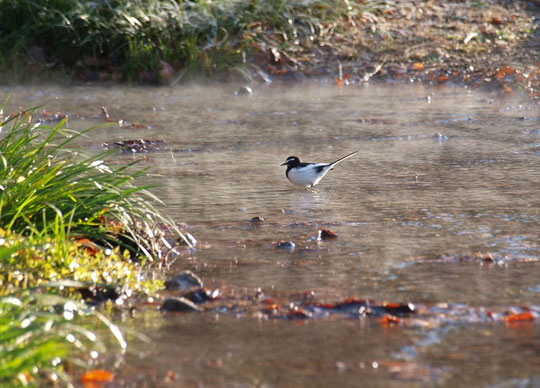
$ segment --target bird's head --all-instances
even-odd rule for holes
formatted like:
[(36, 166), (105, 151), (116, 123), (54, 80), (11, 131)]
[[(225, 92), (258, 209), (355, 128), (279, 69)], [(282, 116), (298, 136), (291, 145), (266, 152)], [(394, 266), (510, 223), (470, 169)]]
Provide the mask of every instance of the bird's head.
[(286, 165), (290, 167), (294, 167), (300, 164), (300, 160), (298, 157), (294, 156), (289, 156), (286, 161), (282, 164), (280, 165), (282, 166)]

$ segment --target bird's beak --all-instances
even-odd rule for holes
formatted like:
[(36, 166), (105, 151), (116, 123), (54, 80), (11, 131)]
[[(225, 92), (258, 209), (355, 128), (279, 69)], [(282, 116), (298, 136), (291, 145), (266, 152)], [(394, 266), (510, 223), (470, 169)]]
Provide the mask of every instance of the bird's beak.
[(287, 162), (284, 163), (279, 166), (281, 166), (287, 165)]

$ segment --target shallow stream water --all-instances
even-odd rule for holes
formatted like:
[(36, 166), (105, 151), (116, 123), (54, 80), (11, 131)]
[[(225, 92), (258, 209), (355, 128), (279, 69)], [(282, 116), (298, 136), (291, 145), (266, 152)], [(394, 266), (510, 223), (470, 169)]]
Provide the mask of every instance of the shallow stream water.
[[(133, 139), (164, 140), (159, 151), (142, 154), (126, 152), (115, 157), (120, 163), (138, 159), (151, 167), (150, 183), (163, 184), (154, 191), (165, 203), (166, 212), (199, 241), (195, 249), (178, 257), (168, 270), (171, 275), (188, 268), (200, 276), (207, 287), (243, 296), (261, 292), (283, 302), (306, 292), (321, 302), (334, 303), (352, 297), (386, 302), (411, 303), (427, 306), (437, 319), (405, 321), (396, 325), (383, 325), (379, 318), (326, 317), (318, 319), (290, 320), (212, 311), (186, 314), (162, 314), (149, 307), (123, 323), (150, 337), (151, 344), (133, 341), (116, 372), (120, 386), (424, 386), (540, 386), (540, 264), (540, 118), (538, 105), (494, 100), (489, 96), (464, 89), (358, 85), (343, 88), (324, 83), (257, 87), (252, 96), (236, 96), (233, 86), (185, 86), (173, 88), (75, 88), (39, 87), (14, 89), (9, 105), (12, 110), (48, 102), (44, 110), (70, 113), (69, 127), (81, 129), (103, 122), (99, 107), (105, 106), (113, 120), (126, 120), (125, 129), (115, 125), (96, 130), (82, 145), (91, 152), (101, 149), (101, 144)], [(313, 191), (295, 189), (285, 178), (285, 167), (279, 167), (292, 154), (308, 162), (330, 162), (357, 149), (359, 153), (334, 167)], [(480, 319), (478, 312), (512, 313), (524, 308), (533, 310), (536, 320), (509, 324), (499, 320)], [(320, 241), (316, 237), (320, 228), (332, 230), (338, 238)], [(293, 251), (275, 248), (280, 240), (295, 242)], [(474, 259), (474, 254), (491, 255), (493, 260)], [(253, 217), (264, 217), (263, 223), (249, 223)]]

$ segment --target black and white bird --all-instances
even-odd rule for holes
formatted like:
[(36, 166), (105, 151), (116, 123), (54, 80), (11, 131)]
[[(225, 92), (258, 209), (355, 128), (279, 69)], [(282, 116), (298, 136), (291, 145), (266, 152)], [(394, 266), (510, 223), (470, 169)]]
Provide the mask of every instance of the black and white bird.
[(331, 163), (302, 163), (298, 157), (294, 156), (291, 156), (280, 166), (287, 165), (286, 175), (290, 182), (298, 186), (303, 186), (309, 188), (311, 188), (319, 183), (319, 182), (326, 174), (330, 170), (338, 163), (356, 154), (359, 151), (356, 151), (342, 157)]

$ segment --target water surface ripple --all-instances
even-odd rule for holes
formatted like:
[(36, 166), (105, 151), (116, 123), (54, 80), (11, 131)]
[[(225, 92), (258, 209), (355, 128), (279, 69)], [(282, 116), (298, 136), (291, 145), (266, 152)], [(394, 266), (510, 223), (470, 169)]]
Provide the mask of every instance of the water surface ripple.
[[(101, 143), (140, 138), (165, 141), (165, 149), (145, 154), (122, 153), (117, 156), (117, 163), (140, 159), (152, 168), (151, 182), (163, 185), (154, 191), (164, 200), (166, 212), (198, 239), (197, 250), (179, 257), (169, 270), (172, 274), (188, 268), (202, 277), (208, 287), (232, 290), (239, 295), (253, 295), (258, 288), (280, 301), (293, 293), (312, 292), (319, 301), (337, 302), (350, 297), (429, 306), (437, 318), (387, 326), (378, 319), (326, 318), (297, 322), (213, 313), (163, 315), (150, 309), (124, 322), (151, 336), (152, 345), (134, 343), (117, 372), (125, 386), (412, 386), (437, 384), (447, 386), (534, 386), (540, 382), (539, 276), (540, 186), (538, 106), (491, 100), (489, 96), (461, 89), (428, 89), (417, 87), (364, 85), (338, 88), (331, 84), (306, 84), (291, 86), (256, 87), (253, 96), (235, 96), (233, 86), (184, 86), (173, 88), (17, 88), (7, 108), (26, 107), (49, 100), (45, 110), (71, 113), (70, 126), (81, 129), (100, 122), (100, 106), (107, 106), (110, 117), (144, 125), (120, 128), (116, 126), (100, 129), (80, 144), (90, 152), (101, 149)], [(309, 162), (329, 162), (356, 149), (359, 153), (334, 168), (312, 192), (295, 189), (286, 179), (283, 163), (290, 154)], [(507, 324), (477, 317), (488, 317), (491, 309), (502, 314), (515, 311), (519, 306), (534, 309), (536, 321)], [(316, 239), (319, 228), (331, 229), (339, 238), (321, 241)], [(477, 253), (494, 256), (494, 261), (457, 259)], [(280, 240), (295, 242), (294, 250), (275, 249)], [(247, 222), (257, 216), (265, 219), (260, 225)]]

